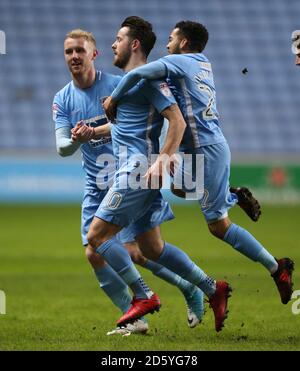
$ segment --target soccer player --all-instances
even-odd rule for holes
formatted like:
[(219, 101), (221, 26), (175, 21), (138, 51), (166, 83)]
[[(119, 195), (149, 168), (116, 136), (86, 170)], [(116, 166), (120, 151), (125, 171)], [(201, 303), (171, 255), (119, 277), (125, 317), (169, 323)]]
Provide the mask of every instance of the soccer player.
[[(83, 246), (87, 245), (87, 233), (92, 219), (108, 189), (97, 183), (97, 175), (102, 168), (97, 162), (98, 156), (102, 154), (112, 154), (111, 135), (82, 143), (83, 136), (87, 129), (92, 129), (97, 126), (104, 127), (107, 121), (100, 103), (100, 99), (110, 94), (121, 78), (95, 70), (94, 61), (97, 56), (96, 41), (91, 33), (78, 29), (70, 32), (66, 37), (64, 45), (65, 60), (71, 72), (72, 82), (55, 95), (53, 106), (53, 114), (56, 126), (56, 133), (57, 149), (61, 156), (70, 156), (80, 147), (83, 158), (83, 165), (86, 175), (86, 182), (82, 210), (82, 236)], [(127, 236), (123, 233), (120, 237), (129, 251), (133, 261), (152, 271), (157, 276), (178, 287), (184, 295), (188, 309), (188, 325), (193, 328), (199, 323), (203, 314), (203, 294), (198, 288), (162, 266), (143, 257), (131, 234), (127, 232)], [(129, 309), (131, 300), (127, 286), (115, 271), (97, 253), (86, 249), (86, 256), (93, 268), (100, 286), (116, 306), (124, 313)], [(149, 327), (145, 320), (137, 320), (133, 324), (129, 324), (123, 328), (116, 329), (113, 333), (145, 333)], [(109, 177), (113, 177), (114, 171), (113, 168)], [(81, 130), (74, 131), (74, 127)]]
[(227, 211), (239, 201), (239, 189), (230, 190), (229, 186), (230, 164), (230, 151), (226, 140), (221, 130), (216, 105), (216, 95), (211, 64), (204, 54), (202, 53), (208, 40), (208, 32), (202, 24), (190, 21), (182, 21), (176, 24), (169, 37), (167, 48), (170, 55), (131, 71), (123, 78), (113, 93), (105, 102), (104, 106), (108, 117), (113, 120), (117, 103), (121, 104), (123, 95), (142, 78), (150, 79), (167, 78), (170, 87), (179, 105), (187, 124), (183, 139), (180, 146), (182, 152), (193, 155), (198, 154), (204, 155), (204, 196), (200, 202), (201, 208), (208, 225), (209, 230), (212, 234), (230, 245), (236, 250), (251, 260), (260, 262), (271, 274), (279, 291), (282, 303), (286, 304), (290, 301), (292, 292), (292, 273), (294, 265), (293, 261), (288, 258), (276, 259), (247, 231), (230, 220)]
[[(111, 255), (117, 242), (115, 236), (118, 231), (130, 224), (134, 227), (135, 235), (144, 256), (166, 267), (188, 281), (196, 285), (208, 296), (210, 305), (214, 312), (216, 331), (220, 331), (227, 316), (227, 302), (231, 289), (227, 282), (214, 280), (208, 276), (181, 250), (162, 239), (159, 226), (154, 224), (156, 218), (156, 214), (164, 212), (164, 208), (161, 204), (161, 194), (158, 188), (145, 188), (121, 187), (120, 184), (128, 184), (128, 178), (136, 176), (135, 170), (138, 165), (137, 157), (145, 157), (148, 162), (149, 155), (159, 153), (159, 137), (164, 117), (170, 122), (165, 142), (158, 157), (148, 170), (142, 173), (141, 178), (154, 179), (161, 174), (161, 161), (167, 155), (169, 159), (175, 152), (182, 138), (185, 128), (185, 123), (178, 107), (172, 95), (165, 82), (158, 80), (151, 82), (144, 80), (126, 94), (120, 101), (118, 106), (116, 124), (111, 127), (114, 154), (119, 164), (123, 154), (120, 148), (125, 147), (129, 156), (126, 161), (119, 166), (114, 182), (101, 204), (91, 224), (88, 234), (89, 249), (96, 251), (107, 259)], [(147, 57), (153, 47), (156, 38), (149, 23), (139, 17), (129, 17), (124, 20), (112, 46), (114, 54), (114, 64), (126, 72), (147, 62)], [(144, 307), (148, 305), (143, 299), (135, 298), (129, 311), (120, 318), (117, 325), (121, 325), (144, 314)], [(95, 128), (92, 137), (99, 131)]]

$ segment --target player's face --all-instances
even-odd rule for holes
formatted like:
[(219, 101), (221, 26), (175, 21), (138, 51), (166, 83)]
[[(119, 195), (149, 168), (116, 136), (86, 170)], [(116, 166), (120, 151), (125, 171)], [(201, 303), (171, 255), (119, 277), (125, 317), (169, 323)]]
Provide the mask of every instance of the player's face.
[(88, 71), (93, 67), (93, 62), (97, 55), (97, 51), (93, 43), (88, 41), (83, 38), (77, 38), (75, 39), (71, 38), (67, 38), (64, 43), (64, 53), (66, 62), (72, 75), (79, 75), (84, 74)]
[(298, 66), (300, 66), (300, 54), (298, 54), (297, 56), (296, 54), (295, 64)]
[(132, 41), (128, 35), (128, 27), (122, 27), (117, 34), (115, 42), (112, 45), (114, 56), (113, 64), (118, 67), (122, 69), (124, 69), (128, 63), (130, 59), (131, 55), (131, 41)]
[(171, 54), (179, 54), (181, 53), (180, 44), (182, 40), (182, 38), (179, 33), (179, 29), (177, 28), (175, 28), (172, 32), (169, 37), (169, 41), (166, 47), (170, 55)]

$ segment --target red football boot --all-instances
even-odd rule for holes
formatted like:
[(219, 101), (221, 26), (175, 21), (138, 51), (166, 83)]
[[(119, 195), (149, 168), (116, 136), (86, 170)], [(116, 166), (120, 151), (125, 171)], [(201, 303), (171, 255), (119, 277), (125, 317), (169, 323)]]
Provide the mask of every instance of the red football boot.
[(125, 314), (117, 321), (117, 325), (119, 326), (123, 326), (136, 320), (149, 313), (154, 313), (154, 311), (159, 311), (159, 310), (161, 306), (160, 300), (157, 294), (153, 294), (149, 299), (137, 299), (134, 297), (131, 303), (132, 304), (131, 306)]
[(209, 299), (210, 306), (213, 310), (215, 318), (215, 328), (217, 332), (221, 331), (223, 326), (224, 326), (224, 322), (227, 317), (228, 309), (227, 311), (227, 306), (228, 298), (231, 296), (230, 293), (232, 290), (230, 286), (227, 282), (223, 281), (216, 281), (216, 291)]
[(283, 259), (276, 260), (278, 264), (278, 268), (276, 272), (270, 276), (274, 277), (273, 278), (275, 282), (279, 292), (280, 293), (281, 301), (283, 304), (287, 304), (291, 299), (291, 297), (293, 290), (292, 273), (294, 269), (294, 263), (291, 259), (287, 258), (281, 258)]

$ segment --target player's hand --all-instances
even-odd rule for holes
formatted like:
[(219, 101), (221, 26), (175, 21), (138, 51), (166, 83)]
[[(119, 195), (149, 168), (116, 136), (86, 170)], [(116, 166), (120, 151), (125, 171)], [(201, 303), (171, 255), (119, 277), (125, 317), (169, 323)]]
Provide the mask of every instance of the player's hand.
[(77, 141), (78, 140), (77, 135), (77, 131), (84, 125), (84, 121), (82, 120), (78, 122), (77, 122), (74, 128), (71, 129), (71, 138), (73, 141)]
[(175, 172), (181, 164), (181, 158), (179, 154), (176, 153), (169, 157), (169, 156), (165, 154), (159, 156), (156, 160), (150, 167), (145, 175), (146, 180), (149, 188), (154, 189), (159, 189), (162, 187), (164, 178), (169, 175), (173, 177)]
[(72, 140), (81, 142), (82, 143), (87, 142), (94, 138), (95, 134), (95, 129), (92, 127), (85, 124), (83, 124), (83, 125), (73, 128), (74, 132), (72, 132)]
[(167, 169), (168, 172), (171, 177), (174, 177), (175, 173), (179, 168), (182, 164), (182, 159), (179, 153), (176, 153), (171, 156), (170, 157), (169, 163)]
[(117, 109), (117, 101), (116, 103), (110, 95), (109, 97), (105, 99), (105, 100), (102, 104), (106, 115), (109, 121), (112, 123), (115, 121)]
[(166, 155), (162, 157), (158, 156), (157, 160), (150, 166), (144, 177), (145, 177), (149, 188), (154, 189), (159, 189), (162, 187), (164, 178), (167, 174), (168, 166), (169, 168), (169, 160)]

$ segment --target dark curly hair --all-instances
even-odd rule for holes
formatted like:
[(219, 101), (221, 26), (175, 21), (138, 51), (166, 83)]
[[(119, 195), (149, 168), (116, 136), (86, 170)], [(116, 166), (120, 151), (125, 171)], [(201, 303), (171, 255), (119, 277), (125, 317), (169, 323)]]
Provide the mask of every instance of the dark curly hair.
[(181, 21), (176, 24), (175, 27), (179, 29), (179, 33), (185, 38), (187, 39), (189, 48), (193, 51), (202, 52), (204, 49), (207, 43), (209, 36), (209, 34), (205, 26), (197, 22), (186, 20), (188, 21)]
[(121, 27), (129, 27), (129, 35), (132, 39), (136, 39), (140, 41), (142, 49), (146, 56), (147, 57), (151, 51), (156, 41), (156, 36), (152, 29), (152, 25), (148, 22), (142, 18), (137, 16), (130, 16), (125, 19), (121, 25)]

